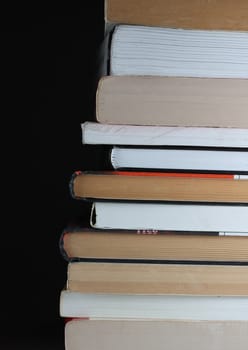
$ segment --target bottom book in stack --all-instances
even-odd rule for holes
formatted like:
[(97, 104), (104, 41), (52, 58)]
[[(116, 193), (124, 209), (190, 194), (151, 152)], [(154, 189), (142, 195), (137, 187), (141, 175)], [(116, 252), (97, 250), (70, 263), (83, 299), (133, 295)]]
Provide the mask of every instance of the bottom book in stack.
[(160, 320), (94, 320), (74, 319), (67, 322), (65, 329), (65, 345), (67, 350), (110, 350), (114, 349), (123, 350), (137, 350), (139, 349), (148, 350), (152, 349), (157, 350), (178, 350), (182, 349), (187, 350), (219, 350), (223, 349), (228, 350), (246, 350), (248, 341), (248, 325), (247, 321), (200, 321)]

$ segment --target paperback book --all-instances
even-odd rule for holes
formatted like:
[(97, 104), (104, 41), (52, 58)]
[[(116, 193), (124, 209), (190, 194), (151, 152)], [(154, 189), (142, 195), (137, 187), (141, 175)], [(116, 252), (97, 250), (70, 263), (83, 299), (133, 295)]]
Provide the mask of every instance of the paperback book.
[[(238, 128), (216, 127), (193, 127), (177, 125), (178, 126), (148, 125), (134, 125), (122, 124), (126, 122), (126, 118), (122, 120), (118, 118), (119, 113), (115, 113), (116, 121), (117, 124), (108, 123), (108, 119), (105, 123), (88, 121), (81, 123), (81, 129), (82, 143), (84, 146), (89, 145), (118, 145), (157, 146), (208, 147), (239, 148), (243, 149), (248, 148), (248, 133), (247, 129)], [(237, 116), (235, 116), (237, 125), (238, 127)], [(243, 119), (245, 122), (246, 118)]]
[(110, 53), (110, 71), (109, 75), (144, 75), (163, 76), (213, 78), (233, 78), (248, 79), (248, 31), (234, 31), (186, 29), (178, 28), (169, 28), (153, 26), (148, 26), (117, 24), (115, 27), (112, 35)]

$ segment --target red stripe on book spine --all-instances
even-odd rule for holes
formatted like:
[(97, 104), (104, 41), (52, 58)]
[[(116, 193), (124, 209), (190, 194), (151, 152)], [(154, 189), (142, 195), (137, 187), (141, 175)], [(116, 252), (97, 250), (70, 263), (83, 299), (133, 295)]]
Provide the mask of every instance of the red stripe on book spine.
[(234, 179), (234, 175), (233, 174), (213, 173), (181, 173), (161, 172), (144, 172), (116, 171), (108, 171), (110, 172), (106, 172), (106, 174), (124, 176), (147, 176), (168, 177), (184, 177), (207, 178), (221, 178)]

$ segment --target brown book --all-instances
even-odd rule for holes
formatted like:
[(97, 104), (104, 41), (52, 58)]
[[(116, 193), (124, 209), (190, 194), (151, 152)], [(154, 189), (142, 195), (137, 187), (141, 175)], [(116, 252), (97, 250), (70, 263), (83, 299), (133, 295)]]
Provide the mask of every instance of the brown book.
[(84, 259), (103, 260), (123, 260), (128, 261), (132, 260), (147, 261), (191, 261), (206, 262), (210, 261), (215, 262), (232, 262), (241, 263), (248, 262), (248, 236), (221, 236), (218, 234), (214, 234), (199, 232), (195, 233), (191, 232), (177, 232), (150, 230), (99, 230), (84, 226), (67, 227), (61, 235), (60, 244), (61, 255), (68, 261)]
[(221, 265), (181, 264), (139, 263), (104, 262), (69, 262), (67, 273), (67, 290), (76, 292), (89, 293), (131, 294), (180, 295), (190, 295), (247, 296), (248, 286), (248, 266)]
[(72, 175), (70, 186), (72, 195), (77, 198), (88, 199), (127, 200), (156, 201), (176, 201), (199, 202), (248, 203), (248, 177), (244, 179), (242, 177), (229, 174), (219, 174), (181, 173), (159, 172), (106, 171), (97, 171), (93, 172), (84, 171), (76, 172)]
[(183, 126), (194, 127), (219, 127), (248, 128), (248, 120), (247, 116), (248, 104), (248, 79), (228, 78), (212, 78), (151, 76), (106, 76), (101, 78), (98, 84), (96, 98), (96, 118), (98, 122), (107, 124), (144, 125)]
[(245, 0), (186, 0), (134, 0), (105, 0), (105, 23), (118, 23), (135, 24), (153, 26), (201, 29), (214, 29), (244, 31), (248, 30), (248, 2)]
[(108, 350), (112, 349), (125, 350), (135, 350), (139, 349), (146, 350), (163, 350), (167, 349), (172, 350), (177, 350), (181, 349), (186, 350), (246, 350), (248, 342), (248, 321), (221, 321), (217, 320), (211, 321), (196, 321), (174, 320), (160, 321), (162, 320), (96, 320), (72, 319), (67, 322), (65, 326), (65, 350), (80, 350), (84, 349), (91, 350)]

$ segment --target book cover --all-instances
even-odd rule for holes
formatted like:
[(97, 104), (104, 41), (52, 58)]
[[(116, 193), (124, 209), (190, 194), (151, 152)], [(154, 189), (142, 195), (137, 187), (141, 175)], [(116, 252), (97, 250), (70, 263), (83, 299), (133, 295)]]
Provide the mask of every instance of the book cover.
[(244, 203), (248, 203), (248, 176), (243, 175), (205, 173), (175, 173), (171, 172), (121, 171), (77, 171), (72, 175), (70, 183), (71, 194), (73, 198), (80, 199), (90, 200), (97, 199), (108, 200), (163, 201), (196, 202), (203, 202)]
[(66, 289), (74, 292), (89, 293), (123, 294), (134, 295), (138, 294), (143, 295), (191, 295), (236, 296), (242, 296), (247, 297), (248, 279), (248, 265), (183, 264), (176, 264), (146, 263), (98, 262), (69, 262), (67, 269), (67, 280)]
[(112, 349), (125, 350), (135, 350), (139, 349), (148, 350), (152, 349), (157, 350), (164, 350), (166, 343), (166, 348), (172, 350), (184, 349), (185, 350), (208, 350), (211, 343), (211, 350), (246, 350), (246, 345), (248, 341), (248, 321), (187, 321), (167, 320), (169, 321), (153, 320), (87, 320), (75, 319), (65, 324), (65, 350), (80, 350), (84, 349), (91, 350), (108, 350)]
[(219, 0), (215, 1), (187, 0), (156, 0), (152, 1), (146, 0), (105, 0), (105, 19), (106, 23), (125, 23), (152, 26), (173, 27), (193, 29), (229, 30), (248, 30), (248, 25), (247, 21), (248, 15), (248, 5), (246, 0)]
[(229, 236), (222, 236), (216, 232), (194, 232), (151, 230), (119, 230), (109, 229), (107, 230), (95, 229), (84, 223), (66, 227), (61, 234), (59, 244), (60, 251), (65, 260), (69, 262), (74, 261), (108, 261), (159, 262), (186, 262), (190, 263), (195, 262), (210, 262), (248, 263), (248, 237), (235, 235)]
[[(96, 94), (96, 118), (98, 122), (107, 124), (146, 125), (178, 127), (202, 127), (225, 128), (248, 128), (247, 112), (248, 108), (248, 79), (200, 78), (157, 76), (143, 76), (131, 75), (114, 76), (109, 75), (101, 78), (98, 83)], [(151, 133), (158, 131), (158, 137), (162, 138), (160, 133), (168, 129), (159, 128), (153, 128)], [(171, 127), (164, 136), (165, 141), (170, 134), (177, 131)], [(199, 138), (204, 136), (205, 130), (199, 129), (197, 131)], [(226, 132), (230, 135), (232, 131), (219, 130), (223, 139)], [(143, 127), (143, 131), (150, 130)], [(136, 133), (139, 129), (136, 126)], [(204, 137), (200, 142), (205, 141)]]

